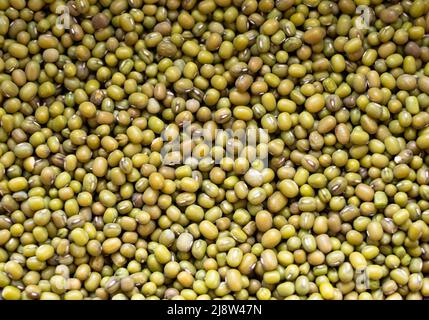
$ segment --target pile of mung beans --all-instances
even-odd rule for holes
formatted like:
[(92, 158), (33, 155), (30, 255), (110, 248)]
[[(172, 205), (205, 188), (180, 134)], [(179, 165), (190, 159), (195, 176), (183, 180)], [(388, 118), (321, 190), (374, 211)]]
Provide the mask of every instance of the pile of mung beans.
[[(429, 297), (429, 2), (425, 0), (72, 0), (0, 0), (0, 295), (3, 300), (100, 299), (126, 300), (159, 299), (249, 299), (420, 300)], [(257, 129), (258, 145), (249, 147), (221, 132)], [(175, 138), (181, 141), (179, 151), (163, 154), (163, 147)], [(204, 136), (183, 142), (187, 135), (204, 131)], [(173, 162), (187, 150), (192, 150), (184, 162)], [(268, 153), (267, 162), (261, 160), (263, 152)]]

